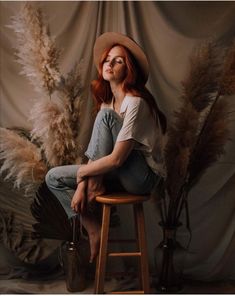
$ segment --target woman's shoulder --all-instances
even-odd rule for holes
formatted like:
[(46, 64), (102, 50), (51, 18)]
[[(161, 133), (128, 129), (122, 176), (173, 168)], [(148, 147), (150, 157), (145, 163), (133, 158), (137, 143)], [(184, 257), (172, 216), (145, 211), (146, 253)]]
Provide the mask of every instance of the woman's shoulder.
[(144, 99), (145, 98), (143, 98), (140, 96), (138, 96), (130, 94), (126, 94), (125, 100), (128, 105), (131, 106), (137, 106), (142, 105), (146, 103)]
[(142, 96), (131, 94), (132, 93), (127, 93), (125, 96), (126, 99), (131, 102), (139, 102), (144, 101), (144, 98), (140, 97)]
[(142, 97), (133, 95), (131, 94), (126, 94), (126, 95), (123, 102), (121, 106), (120, 113), (125, 113), (127, 111), (128, 113), (132, 112), (136, 112), (141, 109), (142, 110), (145, 103), (144, 99)]

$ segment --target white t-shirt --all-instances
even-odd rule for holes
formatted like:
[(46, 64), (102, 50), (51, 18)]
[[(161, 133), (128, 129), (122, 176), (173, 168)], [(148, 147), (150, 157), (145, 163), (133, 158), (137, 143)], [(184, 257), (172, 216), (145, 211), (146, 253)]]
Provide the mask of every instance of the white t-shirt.
[[(163, 165), (162, 152), (162, 135), (160, 130), (157, 124), (150, 111), (149, 107), (147, 103), (143, 98), (139, 97), (132, 96), (126, 95), (124, 99), (120, 108), (120, 115), (123, 119), (123, 124), (117, 138), (117, 142), (132, 139), (136, 140), (136, 145), (133, 149), (141, 150), (148, 164), (156, 174), (165, 175)], [(113, 101), (109, 104), (103, 104), (101, 108), (113, 108)]]

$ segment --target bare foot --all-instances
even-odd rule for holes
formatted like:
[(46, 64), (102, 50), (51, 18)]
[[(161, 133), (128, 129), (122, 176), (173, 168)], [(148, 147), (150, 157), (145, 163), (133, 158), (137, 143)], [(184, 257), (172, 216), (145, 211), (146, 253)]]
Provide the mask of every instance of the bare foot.
[(87, 231), (89, 237), (90, 247), (90, 259), (89, 261), (91, 264), (98, 254), (99, 250), (100, 238), (100, 233), (101, 227), (97, 220), (93, 217), (89, 215), (83, 215), (82, 218), (82, 223), (85, 228)]

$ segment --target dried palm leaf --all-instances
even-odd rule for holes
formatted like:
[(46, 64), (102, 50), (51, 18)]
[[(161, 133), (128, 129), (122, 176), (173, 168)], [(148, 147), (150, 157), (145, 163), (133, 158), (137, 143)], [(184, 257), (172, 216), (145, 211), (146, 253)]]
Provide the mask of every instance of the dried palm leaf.
[(30, 3), (26, 2), (26, 3), (18, 14), (12, 18), (12, 23), (9, 27), (15, 31), (16, 35), (16, 51), (17, 61), (21, 64), (23, 69), (21, 73), (27, 77), (35, 88), (40, 94), (47, 93), (51, 94), (55, 89), (61, 80), (61, 75), (58, 66), (58, 61), (60, 53), (56, 48), (54, 39), (50, 35), (48, 26), (45, 26), (43, 22), (43, 16), (40, 9), (33, 9)]
[(23, 224), (15, 217), (14, 213), (8, 210), (2, 211), (4, 210), (0, 209), (0, 239), (6, 248), (12, 251), (14, 255), (18, 258), (23, 262), (33, 264), (42, 260), (48, 257), (48, 252), (46, 249), (47, 246), (44, 240), (40, 239), (32, 239), (32, 233), (30, 230), (26, 230)]
[(32, 190), (41, 183), (44, 178), (47, 171), (47, 167), (42, 159), (40, 149), (28, 140), (20, 136), (13, 131), (4, 128), (0, 128), (0, 159), (3, 162), (0, 170), (0, 174), (6, 173), (5, 180), (10, 179), (14, 179), (14, 186), (18, 188), (22, 187), (25, 189), (26, 193)]
[(69, 219), (64, 209), (58, 200), (51, 192), (48, 188), (45, 182), (41, 184), (41, 185), (36, 193), (36, 197), (34, 201), (31, 206), (31, 210), (32, 214), (38, 223), (34, 224), (33, 227), (35, 231), (34, 236), (39, 237), (69, 241), (77, 241), (79, 233), (79, 221), (77, 216), (75, 216), (75, 219)]

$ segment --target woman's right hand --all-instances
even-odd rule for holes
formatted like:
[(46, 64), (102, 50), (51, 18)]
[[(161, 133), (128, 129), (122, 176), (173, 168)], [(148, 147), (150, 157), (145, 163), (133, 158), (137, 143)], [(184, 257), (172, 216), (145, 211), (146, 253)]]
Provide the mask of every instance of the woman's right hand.
[(71, 203), (71, 208), (76, 212), (83, 213), (86, 205), (87, 196), (86, 193), (86, 186), (85, 181), (81, 181), (83, 182), (79, 183), (73, 197)]

